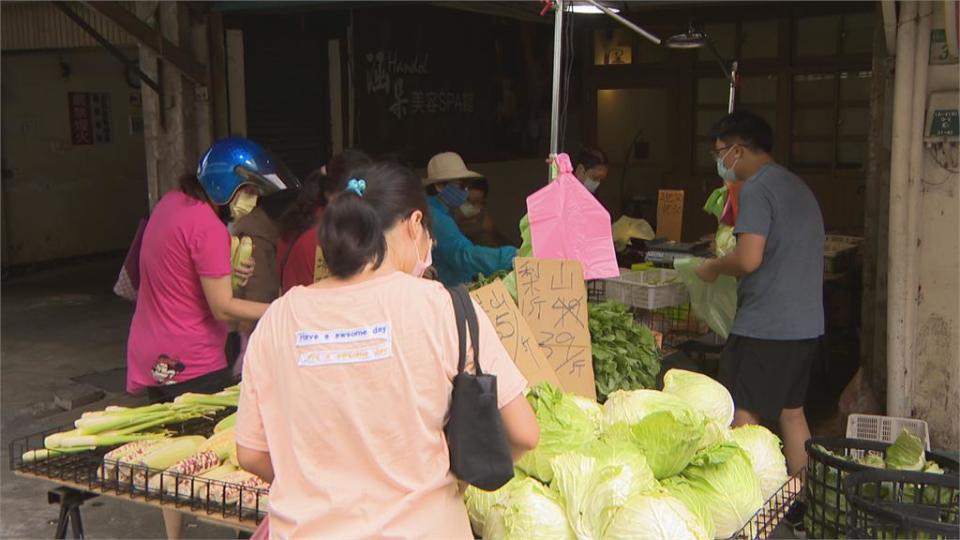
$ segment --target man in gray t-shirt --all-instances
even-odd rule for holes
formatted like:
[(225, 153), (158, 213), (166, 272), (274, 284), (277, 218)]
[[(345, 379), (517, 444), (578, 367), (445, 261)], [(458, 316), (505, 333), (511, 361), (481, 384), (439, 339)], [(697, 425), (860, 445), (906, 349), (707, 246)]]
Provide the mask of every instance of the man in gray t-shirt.
[(737, 246), (732, 253), (703, 263), (696, 271), (702, 280), (712, 282), (721, 274), (738, 276), (738, 306), (735, 321), (721, 358), (719, 378), (731, 392), (736, 408), (734, 425), (758, 424), (763, 420), (780, 420), (789, 474), (800, 472), (807, 462), (804, 444), (810, 435), (803, 409), (812, 361), (818, 353), (818, 339), (824, 332), (822, 285), (824, 229), (820, 208), (812, 192), (800, 178), (775, 162), (771, 156), (772, 132), (768, 124), (759, 116), (746, 112), (735, 112), (721, 119), (712, 130), (718, 173), (726, 182), (742, 182), (734, 231), (737, 237)]

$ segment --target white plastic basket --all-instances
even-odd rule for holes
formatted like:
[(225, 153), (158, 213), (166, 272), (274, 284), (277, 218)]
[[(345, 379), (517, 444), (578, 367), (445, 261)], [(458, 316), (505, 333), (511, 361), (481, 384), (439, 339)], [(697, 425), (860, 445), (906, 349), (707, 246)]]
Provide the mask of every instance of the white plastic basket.
[(603, 299), (619, 301), (629, 306), (648, 310), (652, 310), (684, 304), (689, 302), (689, 295), (676, 270), (655, 268), (641, 271), (631, 271), (621, 269), (621, 277), (603, 280)]
[(893, 443), (904, 428), (924, 442), (926, 450), (930, 450), (930, 445), (928, 425), (925, 421), (916, 419), (864, 414), (849, 414), (847, 422), (846, 437), (858, 439)]

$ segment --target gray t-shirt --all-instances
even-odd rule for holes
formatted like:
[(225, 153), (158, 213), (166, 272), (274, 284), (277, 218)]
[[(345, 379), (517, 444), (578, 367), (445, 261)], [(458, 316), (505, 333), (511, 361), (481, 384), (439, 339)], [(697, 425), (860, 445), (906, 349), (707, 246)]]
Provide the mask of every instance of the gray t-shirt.
[(791, 340), (815, 338), (824, 333), (824, 315), (822, 289), (823, 277), (824, 226), (819, 206), (812, 192), (800, 178), (778, 164), (772, 163), (763, 167), (743, 185), (739, 198), (739, 212), (735, 228), (735, 234), (751, 233), (766, 237), (762, 263), (753, 273), (741, 277), (738, 286), (738, 306), (732, 334), (770, 340)]

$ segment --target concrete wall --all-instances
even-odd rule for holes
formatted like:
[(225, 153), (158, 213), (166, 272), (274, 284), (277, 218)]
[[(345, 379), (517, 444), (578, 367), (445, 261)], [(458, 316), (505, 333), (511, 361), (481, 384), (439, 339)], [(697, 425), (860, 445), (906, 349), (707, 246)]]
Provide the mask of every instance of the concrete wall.
[[(3, 193), (4, 265), (29, 263), (128, 248), (138, 220), (147, 213), (146, 178), (143, 134), (130, 134), (131, 96), (139, 96), (140, 91), (127, 85), (124, 66), (102, 49), (74, 49), (65, 51), (11, 52), (2, 54), (2, 151), (4, 164)], [(111, 143), (72, 146), (67, 92), (109, 92), (111, 105)], [(130, 49), (127, 56), (135, 58), (136, 50)]]
[[(924, 164), (919, 234), (918, 281), (915, 356), (910, 379), (913, 385), (911, 394), (912, 416), (926, 420), (930, 425), (932, 446), (956, 451), (960, 446), (960, 428), (956, 416), (960, 408), (960, 302), (960, 199), (960, 175), (941, 169), (927, 153)], [(957, 64), (929, 67), (928, 92), (958, 89)]]

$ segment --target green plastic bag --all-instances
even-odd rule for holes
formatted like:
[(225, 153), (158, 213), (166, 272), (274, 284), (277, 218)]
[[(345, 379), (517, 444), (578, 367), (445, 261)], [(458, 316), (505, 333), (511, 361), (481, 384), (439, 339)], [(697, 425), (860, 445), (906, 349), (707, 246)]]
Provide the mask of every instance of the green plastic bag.
[(723, 213), (728, 195), (728, 190), (725, 185), (714, 190), (708, 198), (703, 208), (705, 212), (716, 217), (719, 220)]
[(521, 234), (522, 243), (517, 254), (518, 257), (531, 257), (533, 256), (531, 235), (528, 214), (525, 214), (520, 221), (519, 226)]
[(722, 275), (713, 283), (704, 283), (695, 273), (696, 269), (705, 259), (694, 257), (674, 260), (674, 267), (688, 289), (691, 307), (695, 315), (706, 323), (721, 338), (726, 339), (733, 325), (737, 304), (737, 283), (735, 277)]

